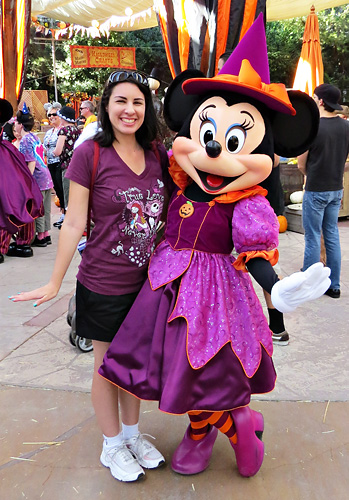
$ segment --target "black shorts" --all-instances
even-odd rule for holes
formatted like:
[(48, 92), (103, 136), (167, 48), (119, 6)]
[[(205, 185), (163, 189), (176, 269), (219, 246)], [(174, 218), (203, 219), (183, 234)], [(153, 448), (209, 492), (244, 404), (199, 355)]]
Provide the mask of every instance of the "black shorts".
[(102, 295), (89, 290), (77, 280), (76, 297), (76, 331), (78, 336), (86, 338), (110, 343), (114, 337), (133, 304), (139, 292), (122, 295)]

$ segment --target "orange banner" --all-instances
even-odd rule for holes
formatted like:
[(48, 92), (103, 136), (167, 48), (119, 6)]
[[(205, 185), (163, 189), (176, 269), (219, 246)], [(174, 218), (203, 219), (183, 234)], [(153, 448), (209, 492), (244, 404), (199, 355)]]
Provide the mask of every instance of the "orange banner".
[(70, 45), (71, 59), (71, 68), (99, 67), (122, 68), (129, 69), (136, 69), (135, 52), (135, 47), (108, 47), (86, 46), (80, 46)]

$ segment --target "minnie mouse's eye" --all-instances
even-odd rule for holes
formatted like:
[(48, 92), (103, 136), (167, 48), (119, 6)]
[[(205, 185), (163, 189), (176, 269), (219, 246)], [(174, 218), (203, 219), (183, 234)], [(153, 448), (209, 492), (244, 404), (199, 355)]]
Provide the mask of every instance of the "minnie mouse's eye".
[(226, 147), (227, 151), (235, 154), (239, 152), (243, 147), (246, 139), (246, 132), (242, 129), (239, 127), (234, 127), (230, 129), (226, 135)]
[(203, 123), (200, 129), (200, 137), (199, 135), (201, 146), (205, 147), (208, 142), (213, 140), (215, 139), (216, 131), (214, 125), (214, 124), (209, 121)]

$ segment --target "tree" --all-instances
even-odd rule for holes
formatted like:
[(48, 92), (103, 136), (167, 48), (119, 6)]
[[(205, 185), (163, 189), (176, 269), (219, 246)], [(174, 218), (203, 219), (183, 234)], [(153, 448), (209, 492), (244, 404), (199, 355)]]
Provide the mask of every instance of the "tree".
[(272, 82), (283, 82), (287, 87), (291, 87), (292, 85), (302, 45), (302, 39), (305, 23), (305, 19), (301, 18), (297, 18), (289, 20), (269, 22), (266, 26), (266, 34), (268, 51), (268, 55), (270, 71), (270, 78)]
[[(348, 42), (349, 20), (349, 4), (343, 6), (325, 10), (318, 13), (320, 40), (324, 69), (324, 81), (338, 86), (342, 91), (344, 101), (349, 100), (349, 49)], [(283, 82), (288, 87), (292, 86), (301, 49), (306, 17), (267, 23), (266, 31), (271, 80)]]
[[(126, 32), (111, 32), (109, 38), (93, 39), (76, 35), (71, 39), (56, 44), (56, 49), (58, 88), (60, 94), (71, 90), (88, 92), (89, 95), (100, 95), (104, 83), (110, 73), (110, 68), (97, 68), (71, 69), (70, 64), (70, 54), (69, 45), (96, 45), (130, 47), (136, 47), (136, 63), (139, 70), (149, 74), (155, 65), (162, 69), (162, 80), (165, 84), (160, 89), (160, 93), (172, 79), (168, 66), (163, 42), (159, 27), (149, 29)], [(325, 10), (318, 14), (322, 52), (324, 67), (324, 78), (326, 82), (335, 84), (342, 90), (344, 102), (349, 100), (349, 51), (348, 42), (349, 20), (349, 4), (343, 6)], [(287, 20), (268, 22), (266, 28), (271, 81), (276, 82), (283, 82), (288, 87), (292, 86), (301, 49), (306, 17)], [(54, 96), (54, 90), (51, 76), (53, 72), (52, 63), (51, 44), (37, 46), (34, 36), (35, 29), (33, 30), (28, 63), (26, 89), (47, 89), (51, 100)]]
[[(91, 96), (100, 94), (104, 84), (112, 70), (108, 68), (80, 68), (72, 69), (70, 63), (70, 45), (79, 45), (119, 47), (136, 47), (136, 65), (139, 70), (149, 75), (154, 66), (162, 67), (161, 79), (167, 87), (172, 78), (168, 66), (160, 29), (156, 27), (132, 32), (111, 32), (109, 38), (87, 38), (78, 34), (69, 39), (56, 43), (56, 69), (59, 94), (74, 91), (81, 91), (86, 92)], [(48, 90), (50, 100), (54, 99), (54, 90), (51, 76), (53, 72), (52, 63), (52, 51), (51, 42), (47, 38), (47, 43), (43, 45), (45, 38), (35, 39), (35, 27), (32, 32), (25, 89), (43, 89)]]

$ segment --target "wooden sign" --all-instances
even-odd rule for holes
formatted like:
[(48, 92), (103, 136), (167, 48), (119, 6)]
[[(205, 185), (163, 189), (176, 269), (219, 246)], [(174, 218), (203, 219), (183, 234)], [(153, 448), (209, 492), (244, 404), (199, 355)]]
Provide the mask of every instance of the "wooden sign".
[(70, 45), (71, 59), (71, 67), (76, 68), (106, 67), (115, 68), (136, 69), (135, 52), (135, 47), (110, 47), (88, 46), (80, 46)]

